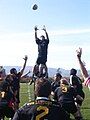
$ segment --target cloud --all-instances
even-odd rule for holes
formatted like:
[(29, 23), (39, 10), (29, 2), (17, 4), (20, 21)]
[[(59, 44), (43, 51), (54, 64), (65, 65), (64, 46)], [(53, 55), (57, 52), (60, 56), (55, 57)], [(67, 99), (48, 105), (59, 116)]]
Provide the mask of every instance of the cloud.
[[(62, 30), (55, 30), (51, 31), (53, 30), (48, 31), (50, 36), (54, 36), (65, 35), (80, 34), (86, 33), (90, 33), (90, 29), (66, 29)], [(34, 32), (24, 32), (26, 33), (22, 32), (24, 33), (0, 33), (0, 39), (11, 38), (18, 37), (16, 38), (26, 37), (27, 39), (27, 37), (31, 38), (29, 37), (33, 38), (34, 36)], [(37, 31), (39, 38), (41, 34), (46, 34), (41, 30), (40, 29), (38, 33)]]
[[(2, 65), (21, 65), (21, 60), (24, 55), (27, 54), (29, 58), (28, 63), (28, 65), (34, 65), (37, 57), (37, 46), (35, 42), (34, 33), (35, 32), (26, 32), (24, 33), (0, 33), (0, 51), (1, 61), (0, 61)], [(66, 67), (68, 68), (72, 66), (77, 64), (78, 67), (78, 64), (74, 62), (76, 60), (75, 56), (76, 57), (75, 51), (77, 48), (75, 47), (82, 47), (83, 49), (83, 56), (85, 60), (87, 65), (90, 63), (86, 62), (90, 59), (88, 55), (89, 53), (89, 48), (90, 46), (88, 42), (87, 43), (88, 44), (80, 44), (83, 43), (83, 42), (79, 40), (80, 42), (78, 45), (78, 41), (76, 42), (77, 44), (73, 43), (72, 38), (70, 41), (69, 37), (66, 41), (69, 44), (65, 45), (65, 40), (63, 38), (60, 42), (60, 45), (58, 41), (58, 44), (57, 41), (51, 40), (50, 41), (48, 52), (48, 59), (47, 64), (48, 62), (48, 67), (58, 67), (59, 63), (61, 67)], [(90, 33), (90, 29), (80, 29), (76, 30), (74, 29), (72, 30), (63, 30), (51, 31), (47, 31), (49, 32), (49, 36), (54, 36), (58, 38), (58, 36), (70, 35), (82, 34)], [(86, 43), (86, 41), (85, 39), (84, 43)], [(63, 43), (62, 45), (61, 43), (62, 41)], [(81, 46), (77, 46), (79, 45), (83, 45)], [(66, 59), (67, 57), (67, 61), (66, 63)], [(51, 37), (50, 39), (52, 39)]]
[(67, 30), (60, 30), (50, 31), (50, 33), (49, 34), (54, 36), (65, 35), (80, 34), (86, 33), (90, 33), (90, 29), (70, 29), (72, 30), (69, 29)]

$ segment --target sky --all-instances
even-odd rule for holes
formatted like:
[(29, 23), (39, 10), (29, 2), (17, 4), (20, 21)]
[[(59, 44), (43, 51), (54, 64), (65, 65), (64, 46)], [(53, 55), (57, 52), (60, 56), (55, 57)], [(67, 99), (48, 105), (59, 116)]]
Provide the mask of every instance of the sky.
[[(38, 37), (40, 37), (40, 35), (45, 34), (41, 29), (43, 28), (43, 25), (45, 25), (49, 36), (50, 42), (48, 48), (48, 53), (47, 66), (53, 68), (60, 68), (69, 69), (74, 68), (78, 69), (79, 67), (76, 55), (76, 50), (80, 47), (82, 48), (83, 52), (82, 56), (82, 60), (85, 61), (87, 69), (90, 69), (90, 56), (89, 52), (90, 42), (90, 0), (0, 0), (0, 65), (7, 66), (13, 66), (17, 65), (18, 66), (22, 66), (24, 61), (22, 58), (26, 55), (28, 55), (27, 67), (28, 66), (34, 66), (35, 63), (38, 55), (37, 46), (35, 42), (34, 31), (34, 27), (37, 25), (39, 29), (38, 32)], [(35, 4), (39, 5), (37, 10), (32, 10), (32, 6)]]

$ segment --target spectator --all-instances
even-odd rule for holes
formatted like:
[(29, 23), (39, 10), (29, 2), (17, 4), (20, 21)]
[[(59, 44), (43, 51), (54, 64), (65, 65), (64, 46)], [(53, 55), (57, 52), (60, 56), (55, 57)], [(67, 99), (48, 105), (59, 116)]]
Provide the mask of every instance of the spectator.
[(81, 59), (82, 52), (82, 48), (78, 48), (80, 49), (76, 50), (77, 54), (77, 59), (79, 63), (82, 75), (84, 79), (84, 85), (88, 87), (90, 91), (90, 77), (89, 77), (87, 69), (86, 69), (84, 64)]
[[(37, 76), (41, 76), (42, 77), (43, 76), (48, 77), (47, 64), (46, 66), (47, 58), (47, 51), (48, 53), (47, 49), (48, 50), (49, 39), (48, 34), (46, 30), (45, 25), (42, 30), (44, 30), (46, 35), (46, 39), (45, 40), (45, 36), (42, 35), (39, 39), (37, 36), (37, 31), (38, 29), (36, 25), (35, 27), (35, 39), (38, 46), (38, 57), (35, 65), (33, 71), (33, 77), (34, 75)], [(39, 66), (40, 67), (40, 71), (39, 68)], [(44, 70), (44, 74), (43, 72)], [(41, 68), (40, 66), (41, 65)]]
[(24, 70), (26, 66), (26, 64), (28, 57), (26, 55), (24, 59), (25, 61), (23, 67), (20, 72), (17, 73), (17, 70), (14, 68), (13, 67), (10, 71), (10, 74), (12, 74), (13, 80), (13, 85), (12, 83), (13, 88), (13, 92), (14, 92), (16, 96), (16, 100), (18, 101), (16, 101), (17, 105), (16, 103), (16, 109), (20, 108), (19, 107), (20, 99), (19, 92), (20, 94), (20, 81), (21, 77), (23, 74)]
[(38, 78), (40, 79), (36, 80), (35, 85), (35, 89), (36, 99), (33, 104), (32, 102), (25, 105), (17, 110), (13, 118), (13, 120), (61, 120), (59, 119), (64, 120), (71, 120), (68, 117), (66, 112), (62, 109), (60, 105), (55, 102), (51, 101), (49, 98), (49, 96), (51, 92), (51, 84), (47, 79), (43, 78)]

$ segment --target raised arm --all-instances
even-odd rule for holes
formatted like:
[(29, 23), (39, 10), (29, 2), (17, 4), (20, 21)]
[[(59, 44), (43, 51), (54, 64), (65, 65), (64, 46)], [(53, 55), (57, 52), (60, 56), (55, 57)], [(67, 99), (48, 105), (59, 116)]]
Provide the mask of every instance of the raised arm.
[(23, 58), (25, 62), (24, 63), (23, 67), (20, 72), (21, 74), (22, 75), (26, 66), (27, 61), (28, 57), (26, 54), (25, 58)]
[(77, 54), (77, 58), (80, 66), (81, 72), (84, 78), (84, 80), (89, 76), (84, 64), (81, 59), (82, 52), (82, 48), (78, 48), (80, 49), (76, 50)]
[(36, 41), (38, 37), (37, 36), (37, 31), (38, 29), (36, 25), (34, 29), (35, 31), (35, 39)]
[(23, 77), (27, 77), (27, 75), (31, 72), (30, 69), (27, 73), (22, 76)]
[(45, 32), (47, 40), (49, 40), (49, 38), (48, 34), (46, 30), (46, 28), (47, 27), (43, 26), (43, 29)]

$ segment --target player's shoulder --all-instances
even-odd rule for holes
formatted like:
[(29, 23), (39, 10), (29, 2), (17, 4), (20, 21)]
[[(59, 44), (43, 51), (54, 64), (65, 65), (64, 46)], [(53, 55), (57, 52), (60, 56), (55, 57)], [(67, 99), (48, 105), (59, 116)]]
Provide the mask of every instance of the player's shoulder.
[(24, 104), (22, 107), (26, 107), (34, 105), (36, 103), (34, 101), (30, 101), (30, 102)]
[(30, 110), (34, 104), (34, 102), (28, 102), (30, 103), (26, 103), (18, 109), (18, 112), (24, 112), (25, 114), (25, 111), (30, 111)]

